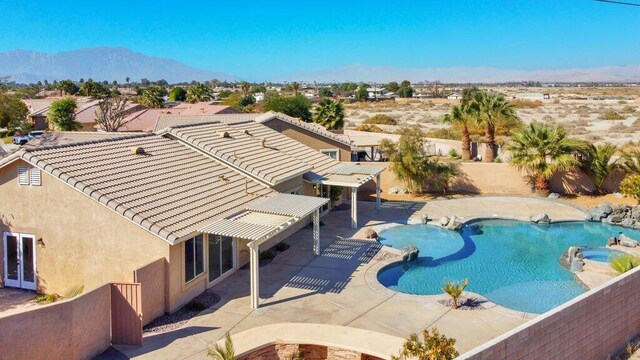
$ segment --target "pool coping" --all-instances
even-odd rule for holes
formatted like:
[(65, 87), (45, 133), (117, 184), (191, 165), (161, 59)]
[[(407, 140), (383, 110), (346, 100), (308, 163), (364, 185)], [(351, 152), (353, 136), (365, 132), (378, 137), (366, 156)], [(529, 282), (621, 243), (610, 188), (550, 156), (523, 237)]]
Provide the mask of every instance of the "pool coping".
[[(435, 302), (443, 306), (439, 301), (448, 300), (449, 296), (445, 294), (428, 295), (410, 294), (390, 289), (379, 282), (378, 277), (378, 273), (386, 267), (401, 263), (402, 259), (401, 250), (379, 243), (383, 246), (381, 250), (394, 255), (392, 258), (381, 260), (369, 267), (365, 273), (365, 281), (374, 291), (387, 296), (393, 296), (397, 299), (405, 301), (425, 302), (423, 301)], [(474, 311), (492, 310), (503, 315), (524, 319), (533, 319), (542, 314), (525, 312), (508, 308), (494, 302), (484, 296), (471, 291), (466, 291), (464, 297), (468, 298), (472, 297), (485, 302), (482, 308)], [(422, 223), (421, 221), (408, 219), (404, 222), (400, 220), (383, 224), (374, 225), (370, 227), (377, 233), (395, 227), (405, 225), (429, 225), (447, 229), (446, 227), (439, 224), (436, 219), (427, 219), (426, 223)], [(463, 226), (476, 221), (497, 219), (521, 221), (521, 222), (534, 223), (529, 218), (514, 216), (515, 217), (493, 215), (495, 216), (474, 216), (467, 218), (457, 216)], [(549, 224), (553, 223), (572, 222), (586, 222), (585, 218), (568, 218), (560, 220), (551, 220)], [(576, 282), (585, 287), (588, 291), (592, 289), (585, 285), (573, 274)]]

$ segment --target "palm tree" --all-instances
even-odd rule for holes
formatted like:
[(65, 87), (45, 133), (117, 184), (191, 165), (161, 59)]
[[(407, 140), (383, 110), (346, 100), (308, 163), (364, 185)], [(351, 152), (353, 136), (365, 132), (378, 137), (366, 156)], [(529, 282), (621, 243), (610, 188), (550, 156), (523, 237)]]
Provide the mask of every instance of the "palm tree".
[(235, 360), (235, 351), (233, 343), (231, 338), (229, 332), (225, 332), (225, 342), (224, 347), (222, 347), (216, 343), (213, 346), (209, 345), (208, 355), (218, 360)]
[(125, 79), (125, 81), (127, 85), (127, 93), (130, 93), (130, 78), (127, 76)]
[(344, 128), (344, 107), (341, 101), (336, 101), (326, 98), (325, 98), (315, 107), (312, 119), (314, 122), (323, 126), (329, 130), (336, 130)]
[(581, 164), (574, 154), (580, 151), (586, 151), (587, 147), (585, 142), (568, 137), (564, 127), (556, 127), (534, 122), (527, 127), (517, 131), (512, 136), (512, 143), (506, 148), (511, 151), (512, 155), (510, 162), (514, 167), (526, 171), (532, 179), (538, 192), (544, 193), (548, 192), (550, 179), (557, 171), (568, 171), (576, 169)]
[(452, 124), (459, 124), (462, 128), (462, 160), (471, 160), (471, 140), (468, 126), (476, 114), (475, 108), (471, 102), (466, 102), (453, 106), (450, 114), (446, 114), (443, 119), (444, 122)]
[(477, 104), (478, 110), (477, 123), (485, 128), (485, 155), (482, 161), (489, 162), (493, 162), (495, 157), (494, 151), (495, 145), (495, 133), (496, 125), (502, 120), (506, 118), (517, 117), (514, 105), (509, 102), (501, 95), (496, 93), (478, 92), (474, 100)]
[(452, 299), (452, 305), (451, 305), (453, 309), (457, 309), (459, 305), (458, 304), (458, 300), (461, 296), (465, 289), (468, 284), (468, 279), (461, 282), (449, 281), (445, 282), (443, 289), (442, 289), (444, 293), (448, 294)]
[(187, 94), (186, 98), (187, 102), (192, 103), (208, 101), (213, 99), (213, 89), (205, 84), (201, 83), (197, 83), (190, 86), (187, 90)]
[(299, 85), (300, 84), (296, 82), (292, 82), (292, 84), (291, 85), (294, 92), (294, 95), (298, 95)]
[(158, 86), (153, 85), (144, 89), (138, 99), (139, 104), (147, 107), (154, 108), (160, 108), (164, 107), (163, 89)]
[(587, 176), (591, 179), (595, 186), (595, 193), (601, 195), (605, 193), (604, 184), (611, 174), (621, 167), (620, 163), (618, 162), (619, 158), (612, 161), (613, 155), (617, 152), (617, 147), (611, 144), (599, 145), (598, 146), (591, 144), (587, 150), (586, 154), (587, 158), (582, 165), (583, 170)]
[(249, 92), (250, 88), (250, 86), (248, 82), (244, 81), (241, 84), (241, 89), (243, 93), (244, 96), (247, 96)]

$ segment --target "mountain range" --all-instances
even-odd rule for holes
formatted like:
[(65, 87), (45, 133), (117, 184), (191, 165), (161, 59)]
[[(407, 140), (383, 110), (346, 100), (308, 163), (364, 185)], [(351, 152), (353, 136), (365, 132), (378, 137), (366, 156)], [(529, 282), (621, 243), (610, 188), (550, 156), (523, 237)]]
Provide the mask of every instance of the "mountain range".
[(235, 81), (239, 79), (233, 75), (222, 72), (214, 72), (190, 67), (175, 60), (149, 56), (121, 47), (95, 47), (55, 53), (45, 53), (33, 51), (15, 50), (0, 53), (0, 76), (10, 76), (10, 80), (19, 83), (29, 83), (46, 80), (50, 81), (69, 79), (75, 80), (92, 78), (97, 81), (111, 81), (116, 80), (122, 83), (127, 76), (134, 81), (140, 81), (143, 77), (153, 81), (164, 79), (171, 83), (179, 82), (202, 81), (217, 79), (223, 81)]

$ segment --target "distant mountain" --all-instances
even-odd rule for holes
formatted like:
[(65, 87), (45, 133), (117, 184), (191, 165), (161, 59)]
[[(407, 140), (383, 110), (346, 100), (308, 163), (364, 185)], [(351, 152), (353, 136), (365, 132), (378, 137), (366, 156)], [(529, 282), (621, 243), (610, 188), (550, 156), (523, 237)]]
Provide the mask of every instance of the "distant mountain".
[(164, 58), (147, 56), (123, 47), (96, 47), (56, 53), (44, 53), (32, 51), (17, 50), (0, 53), (0, 76), (10, 76), (12, 81), (19, 83), (28, 83), (46, 80), (50, 81), (68, 79), (78, 80), (91, 78), (97, 81), (111, 81), (116, 80), (122, 83), (127, 76), (133, 81), (140, 81), (143, 77), (153, 81), (164, 79), (171, 83), (196, 80), (201, 81), (216, 79), (223, 81), (237, 81), (236, 77), (227, 73), (207, 71), (187, 66), (174, 60)]
[(518, 81), (561, 82), (640, 82), (640, 65), (612, 66), (588, 68), (541, 70), (502, 69), (489, 67), (457, 67), (421, 68), (374, 67), (358, 64), (354, 64), (340, 68), (306, 72), (294, 74), (283, 80), (314, 81), (323, 82), (346, 81), (384, 82), (404, 80), (417, 81), (434, 81), (466, 83), (484, 83)]

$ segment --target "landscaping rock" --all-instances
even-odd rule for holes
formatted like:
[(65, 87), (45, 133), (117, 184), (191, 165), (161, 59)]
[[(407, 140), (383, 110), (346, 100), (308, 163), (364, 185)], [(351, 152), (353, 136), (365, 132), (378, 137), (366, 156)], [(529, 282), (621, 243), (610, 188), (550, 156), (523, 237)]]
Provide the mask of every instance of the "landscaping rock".
[(543, 214), (540, 214), (534, 215), (530, 217), (530, 221), (536, 223), (550, 223), (551, 220), (547, 214), (541, 213)]
[(640, 244), (638, 241), (631, 238), (623, 234), (621, 234), (619, 239), (620, 239), (619, 243), (623, 246), (632, 248), (636, 247)]
[(450, 220), (448, 217), (444, 216), (438, 220), (438, 224), (444, 227), (446, 227), (448, 224)]
[(605, 219), (607, 223), (617, 224), (622, 222), (624, 219), (624, 215), (620, 214), (611, 214)]
[(616, 198), (622, 198), (625, 196), (622, 193), (618, 192), (614, 192), (612, 195)]
[(635, 226), (636, 220), (635, 220), (631, 218), (625, 218), (622, 222), (621, 224), (622, 226), (630, 228)]
[(377, 239), (379, 236), (376, 231), (370, 228), (368, 228), (365, 230), (365, 234), (364, 234), (366, 239)]
[(581, 272), (583, 271), (584, 261), (580, 259), (576, 258), (571, 262), (570, 270), (572, 273)]
[(413, 261), (417, 259), (419, 254), (419, 249), (414, 245), (410, 245), (405, 247), (401, 249), (402, 257), (402, 261), (404, 262)]
[(462, 221), (454, 216), (452, 217), (451, 217), (447, 225), (446, 224), (447, 229), (452, 230), (459, 230), (463, 225)]
[(556, 199), (560, 198), (560, 194), (556, 193), (550, 193), (548, 196), (549, 199)]
[(420, 224), (427, 224), (427, 223), (429, 219), (427, 214), (422, 214), (420, 217)]
[(615, 237), (610, 237), (607, 241), (607, 246), (619, 245), (619, 239)]
[(388, 191), (389, 194), (398, 194), (399, 190), (396, 188), (390, 188)]
[(398, 194), (407, 194), (410, 192), (407, 189), (403, 188), (399, 189), (398, 190)]

